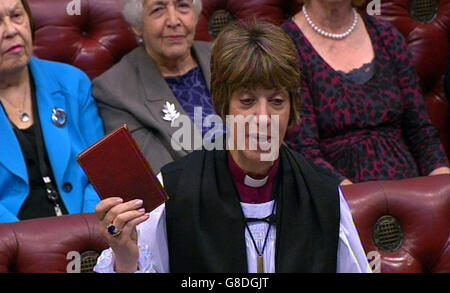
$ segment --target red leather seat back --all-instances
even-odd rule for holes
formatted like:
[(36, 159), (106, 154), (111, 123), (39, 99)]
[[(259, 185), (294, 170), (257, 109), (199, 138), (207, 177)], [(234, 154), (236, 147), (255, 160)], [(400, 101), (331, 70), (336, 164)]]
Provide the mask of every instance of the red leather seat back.
[[(80, 214), (67, 216), (29, 220), (10, 224), (0, 224), (0, 273), (8, 272), (29, 273), (45, 272), (52, 273), (64, 273), (68, 270), (76, 268), (70, 262), (76, 259), (68, 253), (73, 252), (81, 254), (89, 251), (99, 253), (108, 247), (99, 231), (97, 218), (92, 214)], [(81, 262), (79, 268), (83, 269)]]
[(220, 16), (215, 13), (220, 12), (224, 12), (229, 14), (232, 19), (249, 19), (254, 18), (263, 19), (279, 25), (285, 21), (285, 15), (283, 9), (284, 1), (280, 0), (248, 0), (244, 1), (240, 0), (203, 0), (203, 7), (202, 14), (200, 17), (197, 29), (196, 38), (199, 40), (210, 41), (214, 39), (210, 32), (210, 27), (215, 25), (211, 22), (220, 22), (224, 25), (223, 20)]
[(81, 15), (67, 15), (67, 5), (72, 1), (46, 0), (28, 0), (33, 14), (35, 25), (34, 55), (42, 58), (71, 64), (85, 71), (91, 78), (95, 78), (116, 63), (127, 53), (137, 46), (136, 39), (121, 14), (122, 0), (80, 0)]
[(14, 232), (10, 225), (0, 225), (0, 273), (4, 273), (14, 271), (16, 263), (17, 257), (17, 248), (18, 244), (15, 237)]
[[(445, 95), (444, 86), (444, 76), (450, 55), (450, 1), (410, 0), (383, 0), (381, 8), (381, 18), (385, 19), (393, 23), (405, 37), (409, 50), (412, 54), (414, 63), (418, 73), (425, 98), (428, 112), (433, 123), (439, 131), (442, 143), (446, 149), (447, 155), (450, 159), (450, 113), (449, 102)], [(432, 11), (433, 3), (437, 3), (436, 10), (437, 12), (430, 22), (424, 23), (415, 19), (413, 15), (417, 15), (416, 17), (427, 12), (428, 10)]]
[[(343, 187), (346, 198), (350, 206), (355, 224), (357, 228), (366, 253), (377, 250), (381, 255), (381, 273), (408, 272), (450, 272), (450, 175), (441, 175), (393, 181), (379, 181), (362, 183)], [(399, 227), (395, 227), (395, 222), (384, 222), (379, 226), (375, 225), (379, 219), (387, 216), (392, 217), (398, 221)], [(396, 240), (401, 240), (398, 248)]]

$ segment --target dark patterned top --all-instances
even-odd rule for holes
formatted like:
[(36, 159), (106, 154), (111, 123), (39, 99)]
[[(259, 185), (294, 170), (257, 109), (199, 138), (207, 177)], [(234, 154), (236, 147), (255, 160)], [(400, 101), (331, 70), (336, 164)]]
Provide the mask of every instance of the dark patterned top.
[(361, 85), (334, 70), (321, 58), (295, 23), (290, 20), (283, 24), (283, 28), (293, 39), (299, 52), (304, 85), (301, 92), (302, 112), (302, 124), (295, 127), (288, 133), (287, 139), (290, 146), (301, 153), (308, 159), (330, 170), (342, 180), (346, 177), (354, 182), (397, 179), (426, 175), (438, 167), (448, 166), (448, 162), (436, 130), (430, 122), (419, 86), (418, 78), (405, 42), (403, 36), (387, 22), (368, 16), (364, 18), (375, 52), (375, 73), (371, 79)]
[[(207, 115), (215, 115), (215, 111), (212, 102), (210, 93), (200, 67), (196, 67), (185, 74), (181, 76), (165, 78), (165, 80), (180, 104), (193, 122), (194, 120), (194, 107), (202, 107), (202, 123)], [(206, 132), (214, 126), (208, 127), (201, 126), (203, 137)], [(200, 129), (200, 125), (196, 125), (198, 129)]]
[(361, 84), (363, 84), (369, 81), (374, 76), (375, 72), (375, 60), (373, 59), (372, 61), (361, 66), (360, 68), (354, 69), (347, 73), (338, 70), (339, 73), (344, 75), (347, 79), (348, 78), (354, 82)]

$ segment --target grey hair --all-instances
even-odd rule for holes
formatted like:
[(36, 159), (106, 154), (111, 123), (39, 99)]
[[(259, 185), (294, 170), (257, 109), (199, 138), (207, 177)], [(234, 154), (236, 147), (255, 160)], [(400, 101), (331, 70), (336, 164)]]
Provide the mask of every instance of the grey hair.
[[(142, 27), (142, 12), (145, 0), (123, 0), (124, 3), (122, 12), (125, 19), (131, 26), (141, 29)], [(202, 10), (202, 0), (192, 0), (194, 7), (194, 11), (197, 17), (199, 16)]]

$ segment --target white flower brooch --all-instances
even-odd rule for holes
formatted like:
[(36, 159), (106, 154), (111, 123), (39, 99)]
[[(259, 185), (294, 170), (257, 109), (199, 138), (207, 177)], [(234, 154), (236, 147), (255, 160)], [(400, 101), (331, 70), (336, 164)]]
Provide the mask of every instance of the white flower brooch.
[(163, 114), (163, 120), (171, 122), (176, 119), (180, 116), (180, 113), (175, 109), (175, 105), (174, 104), (167, 101), (166, 102), (162, 110)]

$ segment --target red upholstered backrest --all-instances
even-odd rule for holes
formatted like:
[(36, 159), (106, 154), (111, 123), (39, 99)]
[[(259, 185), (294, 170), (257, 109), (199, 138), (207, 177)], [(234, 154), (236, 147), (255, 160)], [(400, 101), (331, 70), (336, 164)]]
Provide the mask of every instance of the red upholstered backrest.
[(91, 78), (95, 78), (116, 63), (127, 53), (137, 46), (136, 40), (128, 25), (124, 20), (121, 13), (122, 5), (121, 0), (80, 0), (80, 15), (68, 15), (67, 6), (72, 1), (50, 0), (28, 0), (32, 11), (36, 27), (35, 31), (34, 54), (42, 58), (71, 64), (85, 71)]
[[(448, 62), (450, 58), (450, 1), (439, 1), (421, 0), (417, 1), (405, 0), (383, 0), (381, 8), (381, 18), (385, 19), (393, 23), (405, 37), (409, 50), (412, 54), (414, 63), (418, 73), (425, 98), (428, 111), (432, 122), (439, 131), (440, 135), (448, 156), (450, 159), (450, 110), (449, 103), (444, 91), (444, 76)], [(437, 12), (436, 16), (428, 23), (423, 23), (414, 19), (412, 15), (412, 11), (420, 11), (420, 4), (424, 5), (433, 2), (438, 3)], [(414, 7), (412, 2), (416, 2)]]
[(222, 10), (226, 11), (232, 15), (236, 19), (247, 19), (254, 18), (263, 19), (279, 25), (285, 21), (285, 16), (282, 5), (284, 1), (276, 0), (248, 0), (244, 1), (240, 0), (203, 0), (203, 10), (199, 20), (196, 37), (197, 40), (210, 41), (213, 39), (209, 31), (210, 21), (216, 11)]
[(32, 273), (40, 272), (63, 273), (67, 272), (68, 264), (70, 270), (75, 268), (69, 263), (75, 259), (69, 252), (75, 252), (81, 254), (90, 251), (98, 253), (107, 248), (107, 243), (103, 240), (98, 227), (98, 221), (93, 213), (31, 220), (10, 224), (0, 224), (0, 273), (9, 272)]
[[(450, 272), (450, 175), (441, 175), (394, 181), (367, 182), (343, 187), (346, 198), (350, 206), (355, 224), (357, 228), (366, 253), (377, 250), (381, 255), (381, 273), (408, 272)], [(382, 216), (392, 216), (397, 219), (403, 235), (401, 246), (395, 251), (387, 252), (379, 248), (380, 244), (376, 245), (376, 238), (386, 245), (393, 244), (396, 237), (388, 233), (397, 231), (392, 224), (385, 225), (375, 238), (376, 223)]]
[(17, 248), (18, 244), (15, 237), (14, 231), (10, 225), (0, 225), (0, 273), (10, 272), (14, 270), (17, 259)]

